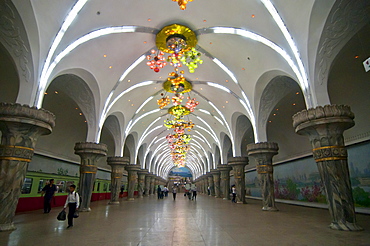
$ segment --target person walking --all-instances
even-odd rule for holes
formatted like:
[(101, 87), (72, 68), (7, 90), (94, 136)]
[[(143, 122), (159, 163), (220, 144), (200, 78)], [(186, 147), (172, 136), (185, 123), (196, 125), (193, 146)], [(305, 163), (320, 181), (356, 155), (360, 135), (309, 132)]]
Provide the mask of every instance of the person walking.
[(164, 186), (164, 190), (163, 188), (164, 192), (164, 196), (167, 197), (168, 197), (169, 190), (168, 190), (167, 186)]
[(159, 184), (157, 188), (157, 193), (158, 199), (162, 199), (162, 190)]
[(45, 185), (44, 189), (43, 187), (41, 194), (41, 197), (44, 196), (44, 213), (49, 213), (51, 210), (51, 203), (52, 199), (54, 196), (57, 190), (57, 188), (55, 184), (54, 183), (54, 179), (50, 179), (49, 184)]
[(177, 187), (175, 185), (172, 190), (173, 196), (173, 200), (176, 200), (177, 191)]
[(73, 227), (73, 220), (75, 212), (78, 211), (79, 205), (79, 195), (75, 190), (76, 186), (75, 185), (71, 185), (69, 188), (70, 191), (69, 196), (68, 194), (64, 207), (64, 211), (67, 207), (67, 206), (69, 207), (68, 216), (68, 225), (67, 229)]
[(231, 187), (232, 191), (232, 198), (233, 196), (232, 201), (234, 203), (236, 203), (236, 189), (235, 185), (232, 185), (232, 189)]
[(192, 194), (193, 192), (192, 196), (192, 200), (196, 200), (197, 194), (197, 188), (195, 184), (192, 188)]

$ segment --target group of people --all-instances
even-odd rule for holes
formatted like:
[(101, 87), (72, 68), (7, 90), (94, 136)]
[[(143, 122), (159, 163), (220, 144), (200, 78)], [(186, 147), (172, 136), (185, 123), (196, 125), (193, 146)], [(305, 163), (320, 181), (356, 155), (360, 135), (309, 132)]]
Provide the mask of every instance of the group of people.
[(163, 199), (164, 197), (168, 197), (169, 190), (166, 185), (165, 187), (164, 185), (163, 189), (160, 185), (159, 187), (158, 185), (157, 192), (158, 199)]
[[(67, 229), (72, 227), (73, 225), (73, 220), (75, 212), (79, 210), (78, 209), (80, 204), (80, 199), (79, 194), (75, 191), (76, 187), (76, 186), (72, 184), (69, 188), (69, 193), (66, 200), (63, 210), (65, 211), (67, 207), (69, 208), (68, 215), (68, 225)], [(41, 197), (44, 197), (44, 213), (50, 213), (51, 209), (51, 202), (57, 190), (57, 188), (55, 184), (54, 183), (54, 179), (50, 179), (48, 184), (44, 186), (44, 187), (41, 192)]]
[(187, 196), (189, 200), (196, 200), (197, 196), (197, 188), (195, 184), (194, 186), (192, 186), (189, 190), (185, 190), (185, 195), (184, 193), (185, 198)]

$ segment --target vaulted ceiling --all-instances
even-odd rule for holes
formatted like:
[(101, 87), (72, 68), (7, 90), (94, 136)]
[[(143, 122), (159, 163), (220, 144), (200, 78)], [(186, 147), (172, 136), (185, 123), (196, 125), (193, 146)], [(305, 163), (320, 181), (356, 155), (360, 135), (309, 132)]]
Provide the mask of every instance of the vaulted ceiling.
[[(305, 99), (305, 104), (310, 107), (319, 104), (315, 99), (313, 87), (315, 60), (322, 30), (326, 20), (335, 1), (295, 0), (195, 0), (188, 3), (186, 10), (181, 10), (175, 1), (167, 0), (66, 0), (32, 1), (14, 0), (13, 2), (21, 17), (27, 33), (31, 51), (35, 86), (28, 99), (29, 103), (41, 107), (44, 94), (50, 84), (67, 74), (77, 76), (86, 83), (88, 90), (76, 85), (78, 93), (92, 96), (90, 110), (85, 110), (84, 115), (89, 114), (87, 141), (99, 141), (103, 125), (107, 126), (114, 134), (116, 146), (116, 155), (123, 155), (125, 145), (129, 145), (131, 162), (139, 162), (144, 167), (151, 166), (150, 160), (160, 166), (163, 173), (167, 173), (172, 166), (165, 137), (168, 133), (162, 122), (168, 117), (167, 108), (160, 110), (156, 102), (163, 91), (162, 84), (173, 69), (169, 66), (156, 73), (147, 66), (145, 57), (156, 45), (156, 35), (164, 26), (176, 23), (187, 26), (195, 32), (198, 39), (197, 50), (202, 53), (203, 63), (191, 74), (183, 67), (185, 78), (193, 84), (192, 96), (196, 97), (200, 104), (189, 117), (196, 125), (192, 132), (194, 145), (188, 156), (188, 165), (193, 172), (200, 174), (225, 161), (226, 153), (214, 153), (218, 150), (231, 152), (223, 147), (231, 142), (231, 151), (234, 156), (241, 155), (241, 149), (234, 143), (240, 143), (244, 133), (240, 137), (236, 124), (240, 115), (244, 115), (249, 121), (254, 141), (266, 141), (266, 129), (258, 129), (264, 88), (275, 77), (285, 78), (298, 84)], [(115, 120), (105, 121), (110, 116), (115, 116)]]

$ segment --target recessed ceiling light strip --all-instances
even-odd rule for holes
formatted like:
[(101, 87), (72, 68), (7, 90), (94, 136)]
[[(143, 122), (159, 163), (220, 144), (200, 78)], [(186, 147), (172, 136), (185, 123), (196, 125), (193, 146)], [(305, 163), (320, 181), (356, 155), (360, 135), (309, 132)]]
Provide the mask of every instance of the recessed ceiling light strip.
[(49, 50), (44, 64), (42, 70), (40, 78), (38, 85), (38, 91), (37, 89), (34, 105), (38, 106), (36, 107), (41, 107), (42, 103), (42, 99), (44, 94), (47, 81), (48, 78), (45, 77), (48, 69), (49, 69), (50, 63), (51, 60), (65, 33), (67, 31), (71, 24), (75, 19), (80, 11), (84, 6), (88, 0), (78, 0), (71, 10), (67, 15), (61, 27), (52, 43), (52, 44)]

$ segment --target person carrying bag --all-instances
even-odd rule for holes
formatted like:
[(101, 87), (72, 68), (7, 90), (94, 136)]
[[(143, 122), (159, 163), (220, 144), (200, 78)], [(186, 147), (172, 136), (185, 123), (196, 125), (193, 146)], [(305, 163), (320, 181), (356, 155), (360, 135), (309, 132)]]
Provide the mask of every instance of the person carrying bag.
[(76, 186), (74, 185), (72, 185), (69, 187), (70, 191), (69, 195), (67, 197), (63, 210), (64, 212), (68, 205), (69, 209), (68, 214), (68, 225), (67, 229), (73, 227), (73, 218), (77, 218), (79, 215), (78, 216), (79, 200), (80, 200), (79, 195), (75, 190)]

